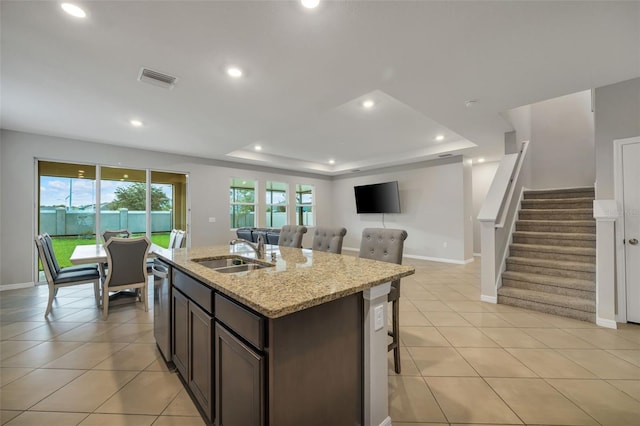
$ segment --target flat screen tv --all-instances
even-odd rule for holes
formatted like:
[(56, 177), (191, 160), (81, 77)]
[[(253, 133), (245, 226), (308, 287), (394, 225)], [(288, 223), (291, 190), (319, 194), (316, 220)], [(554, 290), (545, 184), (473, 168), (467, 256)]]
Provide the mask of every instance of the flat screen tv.
[(379, 183), (375, 184), (358, 186), (354, 187), (356, 206), (357, 214), (370, 213), (400, 213), (400, 203), (398, 185), (396, 180), (391, 182)]

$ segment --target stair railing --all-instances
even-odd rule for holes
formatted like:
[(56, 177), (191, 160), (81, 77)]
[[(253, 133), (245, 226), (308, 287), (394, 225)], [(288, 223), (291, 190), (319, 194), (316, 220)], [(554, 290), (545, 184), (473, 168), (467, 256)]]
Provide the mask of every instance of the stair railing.
[(481, 227), (481, 300), (492, 303), (497, 303), (497, 291), (501, 284), (501, 276), (505, 268), (505, 264), (508, 253), (508, 247), (515, 224), (516, 217), (523, 194), (526, 181), (529, 177), (529, 162), (525, 161), (528, 150), (529, 142), (525, 140), (519, 153), (505, 155), (501, 161), (478, 216)]

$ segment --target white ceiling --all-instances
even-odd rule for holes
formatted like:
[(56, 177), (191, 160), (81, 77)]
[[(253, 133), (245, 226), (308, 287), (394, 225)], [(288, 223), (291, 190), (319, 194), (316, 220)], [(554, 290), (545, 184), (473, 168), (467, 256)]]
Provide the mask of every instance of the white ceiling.
[[(323, 1), (316, 10), (304, 10), (297, 1), (77, 1), (89, 14), (83, 21), (65, 14), (57, 1), (1, 1), (0, 87), (2, 128), (230, 161), (264, 165), (331, 175), (434, 158), (444, 153), (499, 158), (503, 151), (504, 132), (512, 129), (500, 114), (508, 109), (640, 76), (640, 2), (547, 2)], [(169, 90), (136, 81), (142, 66), (178, 77), (176, 86)], [(244, 77), (233, 80), (224, 71), (229, 64), (243, 68)], [(134, 128), (128, 123), (133, 117), (144, 121), (144, 128)], [(368, 111), (361, 104), (364, 99), (375, 99), (376, 105)], [(465, 107), (465, 100), (478, 100), (473, 108)], [(264, 147), (259, 153), (252, 150), (257, 143)], [(435, 141), (436, 134), (444, 134), (444, 141)]]

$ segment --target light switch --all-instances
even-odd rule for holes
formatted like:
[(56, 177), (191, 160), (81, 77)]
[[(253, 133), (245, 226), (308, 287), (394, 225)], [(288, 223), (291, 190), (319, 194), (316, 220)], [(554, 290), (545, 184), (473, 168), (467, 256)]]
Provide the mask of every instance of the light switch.
[(214, 217), (209, 217), (209, 223), (214, 223), (216, 222), (216, 218)]
[(377, 331), (383, 328), (384, 324), (384, 310), (385, 306), (383, 305), (379, 305), (374, 308), (374, 331)]

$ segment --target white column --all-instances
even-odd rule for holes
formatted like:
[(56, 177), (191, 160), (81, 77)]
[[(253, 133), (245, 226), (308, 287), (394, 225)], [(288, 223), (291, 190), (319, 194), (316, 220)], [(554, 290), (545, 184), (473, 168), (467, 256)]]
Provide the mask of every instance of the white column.
[(391, 419), (388, 413), (388, 385), (387, 344), (387, 298), (390, 291), (391, 284), (388, 282), (363, 291), (364, 305), (364, 321), (363, 325), (364, 343), (364, 368), (363, 372), (364, 388), (364, 426), (391, 426)]
[(615, 315), (615, 302), (616, 298), (615, 289), (615, 221), (618, 216), (617, 206), (615, 200), (594, 200), (594, 206), (593, 210), (596, 221), (596, 323), (601, 326), (615, 329), (617, 326)]
[(481, 301), (497, 304), (496, 271), (495, 240), (495, 220), (484, 220), (480, 219), (481, 231)]

